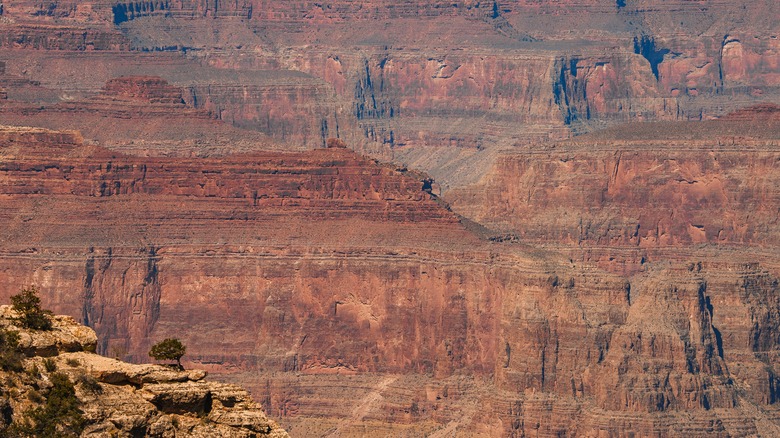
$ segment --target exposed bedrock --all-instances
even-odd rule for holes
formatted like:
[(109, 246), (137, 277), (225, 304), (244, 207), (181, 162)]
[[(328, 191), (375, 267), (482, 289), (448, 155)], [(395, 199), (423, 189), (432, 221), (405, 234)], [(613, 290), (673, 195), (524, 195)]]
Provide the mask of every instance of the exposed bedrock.
[[(159, 248), (152, 263), (147, 252), (126, 249), (88, 253), (53, 249), (32, 254), (4, 254), (2, 282), (11, 286), (33, 281), (42, 285), (48, 304), (90, 321), (107, 341), (99, 346), (140, 361), (150, 341), (171, 335), (181, 337), (189, 347), (188, 362), (220, 372), (251, 372), (244, 378), (273, 414), (295, 420), (314, 414), (339, 419), (343, 413), (327, 411), (337, 393), (325, 386), (298, 387), (311, 374), (334, 375), (334, 386), (349, 388), (371, 373), (429, 376), (401, 396), (395, 408), (408, 410), (414, 399), (426, 411), (409, 418), (378, 406), (369, 410), (375, 422), (392, 423), (398, 414), (409, 425), (426, 419), (447, 423), (450, 417), (433, 415), (434, 407), (453, 402), (455, 411), (468, 409), (443, 382), (465, 373), (480, 379), (495, 376), (493, 395), (471, 388), (490, 405), (466, 423), (485, 427), (499, 420), (498, 435), (510, 432), (519, 418), (526, 434), (536, 427), (588, 434), (609, 424), (613, 433), (642, 430), (648, 433), (680, 433), (682, 411), (692, 433), (756, 433), (753, 419), (737, 423), (732, 415), (749, 407), (774, 412), (777, 376), (778, 302), (777, 279), (757, 266), (715, 265), (689, 271), (686, 266), (660, 270), (626, 280), (599, 271), (564, 268), (545, 272), (540, 264), (503, 256), (489, 265), (484, 254), (476, 254), (470, 264), (449, 260), (449, 253), (341, 253), (277, 251), (255, 247), (230, 254), (217, 249)], [(299, 381), (282, 387), (253, 385), (262, 374), (272, 382)], [(149, 273), (156, 270), (159, 295), (150, 289)], [(709, 430), (700, 423), (714, 422), (724, 423)], [(506, 411), (517, 403), (524, 407), (519, 411)], [(433, 395), (420, 392), (427, 384)], [(618, 416), (623, 422), (606, 421)]]
[[(339, 431), (361, 424), (373, 431), (419, 427), (442, 432), (479, 430), (488, 435), (544, 433), (682, 433), (682, 423), (692, 435), (765, 433), (776, 421), (778, 342), (780, 335), (780, 293), (774, 267), (740, 261), (752, 255), (736, 253), (725, 262), (704, 251), (685, 260), (651, 263), (633, 276), (620, 275), (520, 245), (479, 242), (412, 174), (381, 166), (346, 149), (202, 159), (124, 157), (80, 145), (76, 134), (15, 128), (4, 130), (0, 219), (6, 225), (0, 239), (0, 287), (10, 293), (32, 282), (41, 286), (45, 305), (95, 327), (101, 352), (141, 361), (150, 344), (164, 337), (179, 336), (188, 347), (187, 361), (244, 380), (271, 413), (298, 425), (306, 416), (327, 416), (325, 423)], [(309, 375), (329, 375), (327, 382), (365, 394), (345, 411), (336, 389), (306, 383)], [(395, 385), (408, 379), (418, 382), (401, 394)], [(340, 411), (328, 413), (337, 399)]]
[[(183, 88), (185, 101), (237, 126), (259, 130), (292, 146), (317, 147), (328, 137), (342, 137), (362, 151), (390, 159), (394, 147), (399, 158), (442, 177), (459, 157), (446, 160), (416, 159), (410, 149), (426, 147), (449, 149), (507, 147), (530, 138), (563, 137), (622, 121), (707, 119), (761, 100), (778, 101), (778, 31), (771, 17), (777, 6), (769, 1), (750, 2), (741, 8), (727, 2), (674, 2), (671, 10), (651, 1), (617, 3), (604, 0), (560, 2), (375, 2), (371, 4), (249, 1), (229, 2), (52, 2), (50, 6), (26, 1), (5, 3), (1, 46), (7, 49), (78, 52), (79, 57), (43, 66), (32, 61), (13, 67), (14, 72), (70, 94), (96, 92), (105, 81), (127, 72), (111, 74), (105, 69), (132, 70), (131, 74), (160, 76)], [(86, 68), (84, 53), (92, 53), (99, 65), (81, 75), (73, 71)], [(437, 154), (437, 148), (421, 153), (427, 157)], [(459, 183), (457, 168), (451, 185)]]
[[(674, 140), (660, 145), (649, 141), (604, 147), (597, 143), (586, 143), (574, 148), (561, 145), (562, 151), (515, 153), (500, 158), (482, 186), (450, 193), (448, 197), (455, 210), (486, 225), (516, 233), (525, 240), (570, 245), (652, 248), (710, 243), (750, 245), (762, 247), (776, 245), (779, 194), (776, 168), (780, 155), (773, 140), (747, 141), (731, 144), (729, 139), (719, 140)], [(688, 150), (677, 149), (673, 144), (685, 144)], [(656, 129), (674, 129), (674, 126), (660, 125)]]

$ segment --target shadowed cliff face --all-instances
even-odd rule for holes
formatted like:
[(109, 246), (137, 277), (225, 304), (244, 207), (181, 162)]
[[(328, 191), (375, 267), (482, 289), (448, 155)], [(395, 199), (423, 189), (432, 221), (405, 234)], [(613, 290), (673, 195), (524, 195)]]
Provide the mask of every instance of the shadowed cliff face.
[[(482, 431), (488, 435), (528, 434), (532, 432), (588, 434), (600, 430), (676, 434), (684, 423), (696, 434), (764, 433), (773, 427), (768, 413), (743, 420), (750, 408), (772, 413), (775, 400), (779, 302), (776, 276), (761, 264), (745, 262), (757, 256), (735, 250), (725, 262), (716, 251), (690, 250), (669, 262), (656, 262), (632, 275), (619, 275), (557, 255), (510, 243), (486, 243), (464, 229), (457, 217), (423, 189), (423, 181), (343, 149), (202, 159), (126, 157), (81, 145), (78, 135), (41, 130), (6, 129), (2, 141), (3, 223), (0, 287), (12, 291), (32, 282), (40, 285), (48, 307), (73, 315), (97, 329), (100, 351), (142, 361), (152, 341), (175, 335), (188, 345), (187, 361), (246, 383), (270, 411), (302, 434), (347, 433), (362, 423), (372, 430)], [(333, 385), (361, 394), (349, 409), (329, 410), (340, 393)], [(306, 425), (311, 415), (325, 418), (319, 426)]]

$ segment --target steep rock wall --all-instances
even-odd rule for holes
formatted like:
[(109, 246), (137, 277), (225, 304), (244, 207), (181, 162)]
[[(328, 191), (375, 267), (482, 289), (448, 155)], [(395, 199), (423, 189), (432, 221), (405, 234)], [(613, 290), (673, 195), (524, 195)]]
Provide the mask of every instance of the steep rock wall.
[(629, 144), (604, 148), (594, 143), (569, 151), (533, 152), (509, 155), (501, 159), (485, 186), (474, 192), (455, 194), (451, 197), (455, 209), (480, 222), (518, 233), (524, 240), (564, 243), (569, 245), (620, 246), (646, 248), (664, 246), (683, 246), (701, 243), (726, 243), (762, 246), (775, 241), (778, 198), (775, 167), (779, 158), (774, 141), (743, 142), (732, 145), (711, 141), (686, 142), (688, 151), (666, 149), (670, 144), (656, 144), (654, 149), (647, 141), (641, 149)]
[[(777, 277), (750, 253), (733, 252), (727, 262), (706, 251), (667, 263), (656, 262), (633, 276), (614, 274), (558, 255), (513, 245), (481, 242), (461, 226), (456, 216), (423, 190), (423, 182), (340, 148), (293, 154), (270, 153), (202, 160), (124, 157), (98, 150), (88, 154), (75, 135), (39, 130), (24, 134), (14, 129), (3, 142), (2, 187), (0, 217), (7, 226), (1, 238), (0, 286), (9, 292), (31, 283), (40, 285), (47, 306), (94, 326), (100, 337), (99, 351), (141, 360), (154, 340), (177, 335), (189, 346), (187, 361), (224, 373), (249, 372), (247, 380), (271, 412), (294, 421), (326, 414), (335, 430), (346, 430), (370, 416), (372, 428), (427, 427), (433, 432), (481, 430), (490, 435), (545, 433), (681, 433), (682, 414), (694, 435), (752, 433), (774, 425), (780, 304)], [(328, 375), (346, 389), (364, 380), (370, 387), (365, 396), (388, 393), (388, 404), (355, 402), (356, 415), (328, 411), (337, 393), (326, 385), (306, 387), (306, 375)], [(396, 392), (395, 380), (418, 379), (425, 391)], [(447, 408), (463, 413), (461, 421), (436, 411)], [(756, 408), (752, 422), (737, 418)]]

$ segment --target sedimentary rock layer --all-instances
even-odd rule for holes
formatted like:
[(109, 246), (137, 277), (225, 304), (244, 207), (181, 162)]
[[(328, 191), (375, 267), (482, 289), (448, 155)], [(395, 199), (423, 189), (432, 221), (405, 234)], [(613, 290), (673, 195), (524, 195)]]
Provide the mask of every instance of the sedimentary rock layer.
[[(552, 246), (568, 247), (582, 255), (589, 249), (619, 252), (620, 248), (630, 250), (630, 262), (635, 268), (646, 259), (657, 259), (653, 251), (667, 249), (664, 259), (675, 249), (682, 251), (695, 245), (710, 244), (771, 250), (776, 244), (779, 195), (776, 169), (780, 154), (778, 147), (778, 124), (773, 118), (773, 106), (764, 105), (738, 112), (721, 120), (695, 123), (647, 123), (606, 130), (571, 141), (534, 145), (503, 154), (482, 183), (447, 194), (454, 210), (496, 231), (500, 240), (512, 239)], [(612, 253), (609, 260), (625, 258)]]
[[(267, 1), (217, 2), (51, 2), (46, 5), (24, 0), (4, 3), (0, 46), (8, 50), (7, 61), (27, 60), (10, 68), (28, 78), (61, 91), (60, 99), (70, 99), (72, 91), (95, 92), (109, 79), (126, 73), (160, 76), (183, 88), (185, 101), (237, 126), (259, 130), (294, 147), (320, 147), (328, 137), (345, 137), (353, 147), (387, 158), (393, 157), (424, 170), (453, 187), (473, 182), (472, 163), (487, 169), (495, 154), (474, 151), (504, 148), (531, 138), (564, 137), (624, 121), (708, 119), (763, 100), (777, 102), (779, 77), (777, 26), (777, 4), (768, 0), (739, 5), (728, 2), (677, 2), (660, 8), (657, 1), (592, 0), (560, 2), (531, 1), (517, 2), (271, 2)], [(66, 54), (63, 61), (37, 63), (33, 59), (51, 51)], [(283, 76), (283, 81), (256, 80), (270, 71)], [(86, 72), (88, 56), (100, 61)], [(107, 65), (123, 72), (109, 75)]]
[[(273, 415), (285, 417), (303, 433), (322, 434), (323, 428), (305, 426), (305, 419), (325, 415), (325, 432), (349, 433), (357, 422), (374, 432), (412, 430), (467, 434), (475, 430), (491, 435), (569, 432), (574, 434), (627, 433), (756, 434), (775, 428), (778, 291), (775, 271), (753, 261), (756, 256), (736, 250), (724, 263), (715, 252), (700, 251), (670, 262), (653, 262), (634, 275), (615, 274), (561, 256), (512, 243), (486, 243), (467, 231), (454, 214), (428, 193), (426, 182), (339, 148), (292, 154), (269, 153), (211, 159), (137, 158), (81, 145), (77, 134), (15, 128), (4, 130), (2, 172), (2, 246), (0, 285), (11, 291), (32, 282), (41, 285), (46, 305), (74, 316), (98, 330), (100, 352), (126, 352), (126, 357), (140, 360), (154, 340), (177, 335), (189, 346), (187, 362), (232, 375), (250, 385)], [(362, 393), (349, 409), (327, 410), (340, 397), (333, 385)], [(406, 379), (426, 389), (397, 390)], [(310, 382), (309, 375), (330, 375), (321, 385)]]

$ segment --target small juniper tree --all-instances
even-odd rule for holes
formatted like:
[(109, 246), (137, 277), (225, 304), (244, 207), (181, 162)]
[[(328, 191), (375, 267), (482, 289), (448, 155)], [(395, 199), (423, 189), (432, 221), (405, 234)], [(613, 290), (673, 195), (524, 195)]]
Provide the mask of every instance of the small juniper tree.
[(42, 309), (38, 288), (34, 285), (24, 289), (19, 294), (10, 297), (13, 309), (19, 314), (17, 321), (24, 328), (35, 330), (52, 330), (52, 324), (51, 318), (52, 312)]
[(178, 369), (182, 370), (183, 368), (180, 361), (181, 357), (186, 353), (186, 348), (178, 338), (168, 338), (152, 346), (149, 352), (149, 355), (156, 360), (176, 360)]

